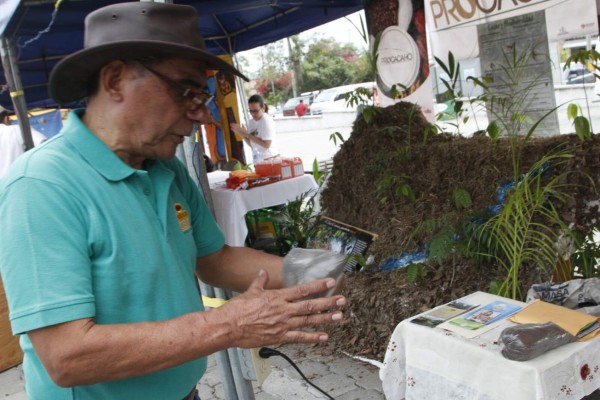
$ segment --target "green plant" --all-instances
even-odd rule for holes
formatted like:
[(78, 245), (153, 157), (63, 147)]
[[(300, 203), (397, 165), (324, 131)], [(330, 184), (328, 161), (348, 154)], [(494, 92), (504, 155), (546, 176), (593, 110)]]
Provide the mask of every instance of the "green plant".
[[(563, 70), (569, 70), (572, 63), (584, 65), (591, 65), (594, 71), (594, 75), (597, 80), (600, 79), (600, 68), (599, 64), (600, 58), (600, 54), (595, 50), (592, 49), (588, 50), (580, 50), (575, 54), (567, 58)], [(574, 120), (574, 125), (577, 135), (583, 140), (591, 137), (592, 129), (590, 119), (583, 115), (582, 108), (571, 103), (567, 110), (567, 115), (569, 118)], [(584, 90), (587, 112), (588, 117), (591, 116), (589, 103), (589, 99), (587, 95), (587, 91)], [(582, 79), (582, 87), (585, 83)]]
[(428, 259), (437, 261), (438, 262), (442, 262), (453, 256), (456, 251), (456, 245), (458, 238), (457, 234), (453, 228), (454, 227), (444, 227), (433, 236), (429, 246)]
[(330, 135), (330, 140), (335, 144), (333, 145), (337, 145), (337, 141), (339, 140), (340, 144), (342, 144), (346, 141), (345, 140), (340, 132), (335, 132)]
[(526, 145), (543, 121), (557, 110), (560, 106), (555, 107), (545, 112), (536, 121), (527, 113), (533, 101), (536, 88), (542, 84), (543, 77), (541, 72), (536, 75), (531, 64), (540, 58), (548, 56), (536, 51), (536, 46), (526, 48), (521, 52), (517, 51), (517, 45), (513, 44), (508, 51), (503, 51), (503, 62), (498, 63), (500, 71), (495, 73), (493, 79), (490, 75), (479, 78), (469, 76), (467, 80), (472, 81), (474, 85), (482, 88), (483, 94), (477, 98), (484, 103), (490, 119), (486, 132), (495, 141), (502, 136), (508, 137), (510, 141), (513, 176), (513, 180), (517, 180), (520, 174), (520, 161)]
[(319, 170), (319, 166), (317, 158), (315, 158), (312, 165), (312, 173), (315, 180), (318, 184), (321, 180), (321, 179), (325, 174), (325, 173)]
[[(345, 94), (343, 96), (348, 107), (356, 106), (367, 124), (371, 122), (375, 115), (382, 111), (379, 108), (375, 106), (375, 88), (371, 88), (359, 87), (353, 91)], [(368, 74), (371, 80), (372, 79), (377, 76), (377, 71), (378, 49), (381, 37), (381, 33), (378, 33), (374, 39), (372, 49), (371, 51), (367, 52)], [(365, 41), (365, 43), (368, 43), (368, 35), (361, 17), (361, 29), (357, 29)]]
[(392, 201), (404, 198), (414, 202), (415, 198), (413, 190), (407, 182), (411, 178), (405, 175), (387, 175), (378, 179), (375, 183), (376, 189), (375, 188), (376, 195), (382, 203), (386, 203), (391, 194)]
[[(506, 278), (501, 283), (493, 283), (491, 290), (502, 296), (516, 299), (522, 297), (519, 276), (520, 269), (527, 264), (549, 269), (555, 267), (558, 255), (556, 244), (561, 233), (568, 236), (570, 232), (558, 213), (555, 205), (564, 202), (569, 198), (568, 191), (573, 186), (565, 182), (565, 173), (559, 171), (573, 155), (563, 151), (559, 151), (544, 157), (536, 163), (531, 168), (516, 184), (506, 203), (499, 213), (482, 224), (477, 230), (478, 238), (487, 242), (491, 255), (507, 274)], [(544, 171), (555, 173), (549, 178), (544, 178)]]
[(592, 132), (590, 122), (583, 114), (581, 107), (576, 104), (572, 103), (567, 106), (567, 116), (569, 120), (573, 120), (573, 124), (576, 133), (580, 140), (584, 140), (592, 138)]
[(381, 37), (381, 32), (376, 35), (374, 40), (373, 43), (372, 51), (368, 53), (368, 57), (370, 69), (370, 72), (372, 77), (376, 77), (377, 75), (377, 64), (379, 55), (378, 51), (380, 43)]
[(456, 61), (452, 52), (448, 52), (448, 60), (445, 64), (439, 57), (434, 57), (439, 67), (445, 72), (449, 79), (442, 78), (441, 80), (446, 89), (442, 96), (446, 103), (452, 107), (449, 112), (445, 110), (435, 116), (437, 120), (455, 119), (457, 121), (452, 124), (456, 129), (458, 134), (460, 134), (460, 119), (464, 123), (468, 122), (469, 117), (465, 115), (465, 111), (463, 107), (464, 102), (462, 99), (464, 94), (460, 90), (460, 63)]
[(417, 279), (424, 277), (425, 273), (422, 264), (417, 264), (413, 263), (406, 266), (406, 270), (407, 280), (411, 283), (413, 283), (417, 281)]
[(293, 247), (304, 247), (309, 230), (317, 216), (314, 212), (316, 191), (308, 191), (299, 196), (294, 200), (287, 203), (284, 208), (279, 211), (278, 218), (281, 228), (280, 240), (285, 246), (288, 251)]
[(596, 242), (595, 237), (600, 233), (599, 229), (595, 229), (587, 235), (575, 234), (574, 238), (574, 242), (576, 249), (570, 258), (571, 264), (573, 271), (573, 276), (584, 278), (596, 277), (600, 276), (600, 244)]
[[(447, 90), (441, 94), (441, 98), (449, 108), (437, 114), (435, 119), (438, 121), (455, 120), (456, 122), (448, 124), (455, 127), (457, 134), (460, 134), (460, 124), (466, 124), (470, 118), (465, 107), (466, 100), (472, 114), (478, 131), (479, 131), (479, 123), (476, 117), (476, 104), (480, 104), (482, 100), (481, 96), (470, 98), (463, 93), (460, 89), (460, 64), (455, 58), (452, 52), (448, 52), (448, 60), (446, 64), (439, 58), (435, 57), (436, 62), (445, 73), (449, 79), (442, 77), (441, 80)], [(445, 131), (438, 125), (433, 125), (436, 131)]]
[[(376, 129), (375, 132), (392, 137), (399, 134), (405, 139), (405, 143), (398, 149), (397, 153), (402, 155), (402, 157), (410, 158), (411, 149), (413, 141), (412, 139), (413, 135), (413, 125), (418, 117), (419, 107), (417, 104), (413, 103), (403, 102), (404, 107), (400, 108), (400, 112), (405, 113), (406, 119), (403, 119), (404, 123), (400, 125), (387, 125), (381, 128)], [(430, 134), (437, 134), (434, 125), (429, 124), (426, 125), (423, 137), (423, 142), (425, 144)]]
[(491, 258), (481, 255), (488, 252), (483, 250), (485, 245), (475, 235), (476, 230), (482, 220), (489, 218), (489, 214), (469, 211), (472, 206), (472, 200), (468, 191), (462, 188), (456, 188), (453, 192), (453, 200), (456, 210), (448, 212), (437, 218), (425, 220), (412, 232), (404, 242), (403, 246), (407, 246), (418, 235), (423, 232), (428, 232), (432, 233), (427, 256), (429, 261), (440, 263), (451, 261), (454, 268), (458, 257), (466, 257), (479, 264)]
[(454, 202), (457, 208), (460, 209), (466, 209), (471, 207), (472, 205), (472, 200), (470, 195), (468, 191), (462, 188), (456, 188), (453, 192), (453, 196)]
[(381, 113), (382, 109), (374, 105), (375, 89), (371, 89), (363, 87), (357, 87), (354, 91), (347, 93), (342, 96), (345, 100), (348, 107), (356, 107), (363, 117), (363, 118), (368, 125), (377, 114)]

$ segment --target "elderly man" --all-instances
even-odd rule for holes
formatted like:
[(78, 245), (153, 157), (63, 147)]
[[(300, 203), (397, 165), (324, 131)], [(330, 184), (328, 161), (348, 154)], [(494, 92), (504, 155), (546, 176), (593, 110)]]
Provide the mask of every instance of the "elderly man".
[[(278, 343), (315, 343), (327, 340), (327, 333), (302, 328), (340, 321), (346, 300), (340, 295), (307, 299), (335, 286), (335, 279), (328, 278), (285, 288), (282, 282), (282, 259), (246, 248), (229, 248), (183, 165), (174, 157), (176, 146), (191, 134), (194, 122), (206, 118), (205, 69), (225, 70), (240, 75), (236, 69), (206, 51), (202, 37), (196, 32), (197, 18), (193, 7), (146, 2), (110, 5), (92, 13), (86, 18), (85, 47), (58, 63), (50, 77), (50, 93), (59, 104), (88, 96), (88, 108), (71, 112), (60, 136), (18, 159), (0, 184), (0, 266), (9, 304), (12, 333), (21, 335), (27, 395), (32, 399), (194, 399), (195, 386), (206, 368), (205, 356), (232, 346), (249, 348)], [(242, 293), (217, 309), (204, 311), (196, 286), (195, 273), (206, 283)]]

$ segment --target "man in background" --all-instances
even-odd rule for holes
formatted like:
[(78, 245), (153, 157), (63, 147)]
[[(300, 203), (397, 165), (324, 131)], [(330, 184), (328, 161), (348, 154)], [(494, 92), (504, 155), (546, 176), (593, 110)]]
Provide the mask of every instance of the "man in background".
[[(15, 114), (1, 106), (0, 107), (0, 178), (2, 178), (12, 163), (21, 155), (25, 152), (25, 145), (19, 125), (11, 125), (11, 121), (10, 116)], [(46, 140), (46, 136), (31, 128), (31, 132), (34, 145), (36, 146)]]
[(296, 104), (295, 111), (297, 116), (300, 117), (304, 116), (309, 109), (309, 107), (305, 104), (304, 103), (302, 99), (301, 99), (297, 105)]

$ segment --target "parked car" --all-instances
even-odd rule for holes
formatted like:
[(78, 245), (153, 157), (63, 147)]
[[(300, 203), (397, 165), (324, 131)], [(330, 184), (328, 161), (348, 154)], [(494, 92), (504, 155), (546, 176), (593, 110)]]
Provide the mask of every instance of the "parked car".
[(371, 82), (367, 82), (358, 84), (346, 85), (327, 89), (321, 92), (315, 99), (311, 106), (311, 115), (320, 115), (326, 111), (345, 111), (347, 110), (356, 111), (356, 105), (352, 106), (348, 106), (345, 96), (360, 87), (375, 89), (375, 83)]
[[(295, 108), (298, 103), (302, 100), (309, 108), (318, 94), (320, 92), (318, 91), (306, 92), (301, 94), (300, 96), (288, 99), (283, 107), (283, 116), (295, 116)], [(310, 115), (310, 110), (306, 113)]]
[(594, 83), (595, 81), (595, 77), (594, 73), (584, 66), (578, 63), (572, 63), (568, 69), (563, 72), (563, 79), (565, 84), (571, 84)]

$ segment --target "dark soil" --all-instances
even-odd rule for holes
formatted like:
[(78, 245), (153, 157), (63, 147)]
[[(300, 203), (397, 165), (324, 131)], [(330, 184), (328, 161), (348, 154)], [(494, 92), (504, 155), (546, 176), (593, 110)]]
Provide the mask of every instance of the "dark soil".
[[(444, 226), (451, 226), (464, 219), (466, 215), (474, 215), (498, 203), (498, 187), (514, 177), (510, 140), (505, 139), (495, 143), (485, 137), (464, 138), (459, 136), (427, 134), (428, 123), (412, 103), (400, 103), (381, 110), (368, 124), (361, 116), (355, 122), (351, 136), (343, 145), (334, 158), (334, 166), (321, 200), (325, 215), (346, 223), (379, 234), (367, 253), (374, 261), (367, 268), (349, 275), (344, 291), (349, 300), (344, 324), (328, 328), (334, 348), (353, 354), (382, 360), (390, 336), (395, 326), (403, 319), (478, 290), (488, 291), (490, 282), (503, 279), (503, 272), (494, 264), (477, 265), (473, 261), (458, 257), (438, 263), (429, 260), (422, 267), (424, 275), (411, 284), (407, 278), (405, 270), (401, 268), (386, 272), (378, 269), (382, 262), (422, 248)], [(567, 204), (558, 204), (563, 218), (575, 230), (587, 233), (600, 217), (598, 207), (588, 205), (599, 197), (587, 176), (597, 183), (600, 171), (600, 138), (596, 135), (583, 143), (575, 134), (531, 139), (524, 146), (520, 160), (519, 174), (524, 173), (543, 156), (559, 148), (566, 149), (574, 155), (562, 169), (568, 172), (568, 183), (577, 185), (570, 191), (574, 198)], [(551, 280), (553, 266), (524, 266), (520, 280), (524, 294), (532, 283)], [(472, 203), (468, 209), (459, 210), (452, 195), (458, 187), (469, 192)], [(397, 191), (402, 186), (410, 186), (414, 199)], [(425, 222), (432, 222), (437, 229), (422, 229)]]

